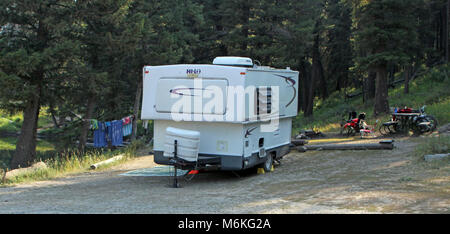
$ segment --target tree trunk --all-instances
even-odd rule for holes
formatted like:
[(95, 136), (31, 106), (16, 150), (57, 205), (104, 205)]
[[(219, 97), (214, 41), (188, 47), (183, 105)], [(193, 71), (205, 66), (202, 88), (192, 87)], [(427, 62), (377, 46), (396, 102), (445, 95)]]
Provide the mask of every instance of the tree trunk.
[[(319, 50), (321, 42), (320, 39), (320, 33), (316, 31), (316, 34), (314, 38), (314, 42), (312, 54), (312, 82), (318, 82), (319, 89), (320, 95), (324, 100), (328, 97), (328, 93), (327, 84), (324, 73), (321, 57), (320, 50)], [(319, 28), (321, 23), (319, 20), (316, 24), (316, 28)], [(313, 89), (317, 88), (313, 86)]]
[(312, 110), (313, 105), (314, 93), (314, 80), (310, 77), (312, 77), (312, 72), (307, 61), (302, 61), (300, 64), (300, 77), (302, 84), (300, 88), (302, 93), (302, 109), (304, 112), (304, 116), (307, 117), (311, 116), (313, 113), (313, 108)]
[(448, 36), (449, 30), (448, 26), (449, 14), (450, 0), (448, 0), (446, 5), (444, 8), (445, 13), (442, 15), (444, 15), (443, 26), (443, 32), (444, 36), (443, 41), (444, 41), (445, 57), (445, 62), (449, 62), (449, 41), (448, 43), (449, 38)]
[(139, 111), (143, 89), (143, 81), (140, 77), (139, 80), (137, 89), (134, 105), (134, 116), (132, 124), (132, 132), (131, 139), (132, 141), (136, 139), (137, 135), (137, 122)]
[(24, 110), (23, 117), (23, 123), (21, 128), (21, 132), (18, 138), (15, 152), (10, 165), (10, 169), (14, 169), (26, 167), (30, 166), (35, 159), (36, 155), (37, 126), (40, 107), (40, 99), (41, 87), (38, 85), (36, 89), (36, 94), (32, 95), (32, 99), (28, 102)]
[(377, 116), (383, 113), (389, 113), (388, 91), (388, 83), (387, 70), (386, 66), (380, 66), (376, 67), (376, 74), (377, 72), (376, 79), (375, 101), (374, 110), (374, 115)]
[(369, 72), (368, 77), (366, 81), (366, 88), (365, 92), (364, 92), (366, 96), (365, 97), (366, 100), (373, 99), (375, 96), (375, 89), (376, 91), (375, 85), (376, 87), (375, 83), (377, 74), (372, 70), (374, 69), (370, 69)]
[(307, 86), (304, 88), (307, 90), (306, 94), (307, 92), (304, 114), (305, 117), (309, 117), (313, 115), (313, 112), (314, 96), (315, 79), (311, 76), (313, 76), (312, 74), (304, 78), (308, 80), (307, 82)]
[(305, 111), (306, 109), (307, 104), (308, 91), (307, 87), (309, 87), (308, 82), (308, 73), (305, 62), (303, 61), (301, 61), (299, 65), (299, 84), (301, 81), (301, 85), (299, 85), (299, 91), (300, 95), (298, 95), (298, 111)]
[(320, 96), (324, 99), (328, 98), (328, 94), (327, 83), (324, 74), (324, 72), (319, 49), (320, 44), (319, 35), (317, 35), (315, 39), (315, 44), (313, 50), (313, 62), (312, 81), (317, 80), (320, 92)]
[(65, 115), (61, 115), (57, 117), (59, 117), (59, 126), (61, 126), (65, 127), (66, 121), (66, 116)]
[(52, 118), (53, 123), (55, 128), (59, 128), (59, 126), (58, 122), (56, 118), (54, 109), (52, 105), (50, 105), (49, 110), (50, 113)]
[(91, 94), (90, 96), (89, 94), (86, 111), (83, 121), (80, 135), (79, 144), (79, 150), (84, 153), (87, 140), (87, 137), (89, 129), (90, 123), (89, 119), (91, 119), (93, 115), (93, 113), (95, 106), (95, 95)]
[(248, 44), (247, 39), (248, 41), (249, 29), (250, 9), (249, 3), (248, 1), (244, 1), (242, 7), (242, 14), (241, 19), (242, 27), (241, 34), (243, 38), (244, 39), (240, 42), (242, 43), (240, 48), (242, 52), (246, 52), (247, 50)]
[(407, 94), (409, 93), (409, 81), (411, 74), (411, 70), (412, 70), (410, 65), (409, 65), (405, 67), (404, 76), (405, 76), (404, 79), (405, 82), (404, 87), (404, 93)]

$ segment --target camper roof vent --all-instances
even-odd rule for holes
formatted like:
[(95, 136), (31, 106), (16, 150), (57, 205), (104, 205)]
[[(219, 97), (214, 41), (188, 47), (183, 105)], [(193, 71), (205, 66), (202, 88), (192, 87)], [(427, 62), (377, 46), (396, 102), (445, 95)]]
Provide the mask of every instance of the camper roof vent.
[(239, 57), (225, 56), (223, 57), (216, 57), (213, 62), (214, 65), (236, 66), (251, 67), (253, 67), (253, 63), (252, 59), (245, 57)]

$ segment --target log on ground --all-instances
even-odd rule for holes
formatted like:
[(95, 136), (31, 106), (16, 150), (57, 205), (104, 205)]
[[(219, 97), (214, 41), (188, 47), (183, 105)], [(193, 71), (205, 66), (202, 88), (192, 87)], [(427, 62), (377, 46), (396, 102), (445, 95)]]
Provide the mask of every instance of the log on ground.
[(95, 164), (92, 164), (90, 168), (94, 170), (95, 168), (96, 170), (99, 166), (103, 166), (114, 162), (120, 160), (125, 156), (123, 155), (120, 155), (113, 157), (109, 159), (105, 160)]
[(299, 139), (291, 139), (291, 143), (295, 145), (296, 146), (298, 146), (308, 144), (308, 141)]
[(298, 148), (298, 151), (303, 152), (309, 150), (391, 150), (395, 147), (394, 146), (393, 144), (382, 144), (377, 143), (373, 144), (334, 144), (314, 145), (302, 146), (302, 148)]

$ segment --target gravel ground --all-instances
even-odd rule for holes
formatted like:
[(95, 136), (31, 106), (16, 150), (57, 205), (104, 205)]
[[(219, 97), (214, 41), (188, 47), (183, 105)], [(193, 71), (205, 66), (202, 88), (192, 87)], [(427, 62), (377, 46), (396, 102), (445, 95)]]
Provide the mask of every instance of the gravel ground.
[(241, 172), (239, 177), (231, 172), (215, 172), (199, 174), (191, 181), (181, 181), (182, 188), (176, 189), (170, 188), (171, 179), (167, 177), (132, 177), (119, 175), (130, 170), (154, 167), (152, 155), (140, 157), (105, 171), (79, 174), (49, 181), (43, 181), (0, 188), (0, 213), (179, 213), (313, 213), (450, 213), (450, 165), (427, 163), (419, 160), (412, 154), (414, 147), (421, 139), (398, 138), (395, 143), (395, 150), (372, 151), (314, 151), (303, 153), (293, 152), (285, 157), (275, 171), (261, 175), (250, 172)]

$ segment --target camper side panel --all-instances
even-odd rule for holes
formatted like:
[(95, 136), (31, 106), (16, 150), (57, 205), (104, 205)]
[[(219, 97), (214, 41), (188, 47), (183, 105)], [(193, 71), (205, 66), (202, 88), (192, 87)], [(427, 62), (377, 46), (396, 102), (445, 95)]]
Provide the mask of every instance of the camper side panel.
[(167, 127), (171, 127), (189, 130), (200, 131), (199, 161), (206, 158), (211, 159), (221, 165), (223, 170), (238, 170), (242, 169), (243, 153), (243, 125), (241, 124), (206, 122), (179, 122), (163, 120), (154, 120), (154, 142), (155, 162), (161, 164), (168, 164), (168, 158), (161, 157), (164, 149), (165, 139), (165, 132)]
[[(298, 72), (295, 71), (285, 70), (249, 69), (245, 79), (246, 90), (249, 86), (253, 86), (257, 88), (262, 88), (276, 86), (279, 90), (278, 100), (276, 100), (276, 96), (272, 94), (272, 105), (276, 101), (279, 103), (278, 108), (280, 118), (293, 117), (297, 116), (298, 100)], [(256, 96), (247, 96), (246, 102), (248, 106), (253, 106), (256, 108)], [(256, 114), (256, 110), (252, 113), (250, 112), (252, 108), (246, 108), (246, 118), (250, 121), (254, 121), (254, 117)], [(271, 113), (276, 115), (278, 113)]]
[[(210, 65), (169, 65), (167, 66), (148, 66), (144, 67), (143, 83), (143, 99), (142, 104), (141, 119), (164, 120), (173, 120), (175, 115), (185, 121), (208, 121), (236, 123), (244, 121), (244, 115), (243, 111), (238, 111), (237, 108), (244, 108), (234, 106), (234, 96), (227, 97), (230, 87), (244, 87), (245, 68)], [(229, 118), (230, 113), (233, 117), (235, 112), (236, 117)]]

